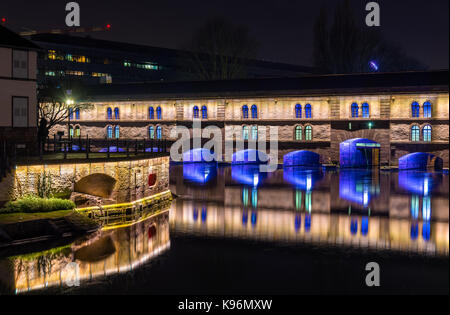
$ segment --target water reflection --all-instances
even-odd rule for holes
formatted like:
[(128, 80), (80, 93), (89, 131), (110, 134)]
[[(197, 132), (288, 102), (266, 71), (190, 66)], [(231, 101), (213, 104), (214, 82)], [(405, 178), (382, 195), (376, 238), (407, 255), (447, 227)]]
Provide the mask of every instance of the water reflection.
[(1, 287), (8, 288), (10, 292), (21, 293), (51, 287), (66, 287), (78, 284), (82, 285), (90, 282), (97, 278), (119, 273), (127, 272), (136, 268), (162, 253), (170, 247), (169, 225), (169, 212), (166, 210), (147, 219), (125, 227), (105, 230), (86, 239), (80, 240), (65, 247), (53, 249), (47, 251), (16, 256), (0, 261), (0, 274), (9, 274), (9, 280), (3, 279)]
[(323, 178), (323, 174), (321, 168), (314, 168), (310, 169), (303, 167), (286, 167), (283, 172), (284, 180), (292, 185), (297, 189), (307, 191), (311, 191), (314, 187), (315, 184)]
[(367, 208), (372, 198), (378, 196), (380, 193), (379, 173), (377, 171), (367, 170), (342, 170), (339, 174), (339, 194), (340, 198), (344, 199), (363, 207), (363, 208)]
[(237, 183), (248, 186), (256, 187), (262, 184), (267, 177), (268, 173), (264, 172), (260, 172), (260, 165), (237, 165), (231, 167), (232, 179), (236, 181)]
[(188, 184), (201, 185), (199, 186), (205, 185), (212, 182), (216, 179), (217, 175), (217, 163), (191, 163), (183, 165), (183, 175), (184, 181)]

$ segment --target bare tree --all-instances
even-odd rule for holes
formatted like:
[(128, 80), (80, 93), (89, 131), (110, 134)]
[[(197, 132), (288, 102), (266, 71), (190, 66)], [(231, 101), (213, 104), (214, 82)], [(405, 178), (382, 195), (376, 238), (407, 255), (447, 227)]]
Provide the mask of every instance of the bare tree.
[(50, 130), (57, 125), (65, 123), (69, 119), (69, 115), (78, 111), (87, 111), (92, 109), (93, 105), (89, 103), (78, 101), (84, 97), (84, 93), (82, 88), (78, 86), (63, 87), (59, 86), (48, 86), (38, 90), (38, 105), (39, 123), (38, 130), (40, 143), (43, 143), (48, 135)]
[(217, 80), (243, 78), (247, 76), (247, 64), (248, 60), (256, 57), (257, 47), (257, 43), (250, 35), (247, 29), (242, 26), (235, 26), (223, 18), (214, 18), (198, 29), (187, 46), (187, 51), (181, 58), (185, 70), (193, 75), (195, 79), (206, 80)]
[(360, 73), (374, 71), (370, 63), (372, 61), (378, 65), (380, 71), (385, 72), (389, 72), (415, 70), (422, 70), (426, 68), (417, 61), (407, 56), (400, 48), (384, 39), (377, 28), (370, 28), (363, 25), (359, 25), (356, 20), (355, 15), (348, 0), (343, 0), (336, 6), (332, 21), (328, 24), (328, 17), (325, 7), (321, 10), (314, 27), (314, 46), (313, 59), (315, 67), (321, 72), (326, 73)]

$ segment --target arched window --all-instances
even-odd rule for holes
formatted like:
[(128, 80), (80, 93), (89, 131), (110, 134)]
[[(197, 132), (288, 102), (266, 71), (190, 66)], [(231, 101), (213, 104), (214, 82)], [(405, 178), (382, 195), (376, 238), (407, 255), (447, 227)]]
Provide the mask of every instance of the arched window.
[(162, 127), (160, 126), (159, 125), (156, 129), (156, 133), (157, 139), (161, 140), (162, 138)]
[(257, 119), (258, 117), (258, 109), (256, 105), (254, 105), (251, 107), (252, 119)]
[(430, 125), (426, 125), (423, 129), (423, 141), (427, 142), (431, 142), (432, 140), (432, 127)]
[(432, 114), (431, 112), (432, 108), (431, 103), (429, 102), (425, 102), (423, 106), (423, 110), (424, 114), (423, 117), (426, 118), (431, 118)]
[(154, 109), (153, 107), (149, 107), (149, 119), (151, 120), (155, 119), (154, 113)]
[(242, 108), (242, 113), (243, 119), (248, 119), (249, 117), (249, 110), (247, 105), (244, 105)]
[(243, 126), (242, 137), (243, 140), (248, 140), (249, 138), (249, 131), (248, 126)]
[(296, 104), (295, 109), (295, 117), (298, 119), (302, 118), (302, 108), (301, 104)]
[(121, 119), (120, 118), (120, 112), (119, 108), (116, 107), (114, 110), (114, 118), (117, 120)]
[(148, 129), (149, 140), (150, 139), (154, 139), (155, 137), (155, 131), (153, 126), (150, 126)]
[(305, 140), (307, 141), (311, 141), (312, 139), (312, 127), (310, 126), (306, 126), (305, 129)]
[(112, 110), (109, 106), (107, 109), (107, 119), (110, 120), (112, 119)]
[(70, 138), (73, 138), (74, 135), (74, 131), (73, 126), (69, 126), (69, 134)]
[(120, 128), (119, 126), (115, 126), (114, 131), (114, 133), (115, 139), (119, 139), (120, 137)]
[(193, 111), (193, 118), (198, 119), (199, 117), (199, 110), (198, 106), (194, 106)]
[(113, 130), (112, 126), (108, 126), (107, 129), (107, 138), (110, 139), (113, 137)]
[(202, 119), (208, 119), (208, 111), (207, 106), (203, 106), (202, 109)]
[(305, 107), (305, 118), (312, 118), (312, 106), (310, 104), (306, 104)]
[(69, 108), (69, 120), (73, 120), (73, 108)]
[(161, 107), (157, 107), (157, 118), (158, 120), (162, 120), (162, 109)]
[(368, 103), (364, 103), (363, 105), (362, 103), (362, 117), (365, 118), (369, 118), (370, 116), (370, 107)]
[(359, 107), (357, 103), (353, 103), (351, 107), (351, 112), (352, 118), (358, 118), (359, 116)]
[(421, 141), (420, 140), (420, 130), (419, 126), (416, 126), (416, 125), (411, 128), (411, 140), (415, 142)]
[(411, 106), (412, 106), (412, 116), (413, 118), (417, 118), (420, 117), (420, 107), (419, 103), (415, 102), (413, 102)]
[(302, 127), (300, 126), (296, 126), (295, 131), (295, 140), (297, 141), (301, 141), (303, 137), (302, 136)]
[(75, 111), (75, 118), (76, 120), (80, 120), (80, 110), (78, 107)]
[(76, 126), (75, 128), (75, 132), (74, 136), (78, 138), (79, 137), (81, 136), (81, 130), (79, 126)]
[(251, 131), (252, 140), (258, 140), (258, 126), (252, 126)]

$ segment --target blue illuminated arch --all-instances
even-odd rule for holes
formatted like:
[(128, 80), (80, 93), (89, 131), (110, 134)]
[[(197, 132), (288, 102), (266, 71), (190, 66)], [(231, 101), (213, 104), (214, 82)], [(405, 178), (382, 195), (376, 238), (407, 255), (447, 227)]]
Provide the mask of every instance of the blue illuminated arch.
[(154, 108), (153, 107), (149, 107), (149, 119), (152, 120), (155, 118), (154, 112)]
[(351, 106), (351, 112), (352, 118), (358, 118), (359, 116), (359, 105), (357, 103), (353, 103)]
[(252, 119), (257, 119), (258, 117), (258, 109), (256, 105), (254, 105), (251, 107)]
[(116, 107), (114, 110), (114, 118), (117, 120), (121, 119), (120, 118), (120, 112), (119, 108)]
[(202, 119), (208, 119), (208, 111), (207, 106), (203, 106), (202, 109)]
[(112, 119), (112, 110), (109, 106), (107, 109), (107, 119), (110, 120)]
[(420, 106), (418, 102), (413, 102), (411, 106), (412, 112), (412, 117), (415, 118), (419, 118), (420, 116)]
[(295, 117), (298, 119), (302, 118), (302, 105), (300, 104), (296, 104), (295, 109)]
[(243, 119), (248, 119), (249, 117), (249, 109), (247, 105), (244, 105), (242, 108), (242, 113)]
[(75, 111), (75, 118), (76, 120), (80, 120), (80, 110), (78, 107)]
[(310, 104), (306, 104), (305, 107), (305, 118), (312, 118), (312, 106)]
[(432, 116), (432, 107), (430, 102), (425, 102), (423, 105), (423, 115), (424, 113), (423, 117), (426, 118), (431, 118)]
[(198, 106), (194, 106), (193, 111), (193, 118), (198, 119), (199, 117), (199, 110)]
[(162, 119), (162, 109), (161, 107), (157, 107), (157, 111), (156, 109), (157, 115), (157, 119), (160, 120)]
[(363, 103), (362, 106), (362, 117), (365, 118), (369, 118), (370, 116), (370, 107), (368, 103)]

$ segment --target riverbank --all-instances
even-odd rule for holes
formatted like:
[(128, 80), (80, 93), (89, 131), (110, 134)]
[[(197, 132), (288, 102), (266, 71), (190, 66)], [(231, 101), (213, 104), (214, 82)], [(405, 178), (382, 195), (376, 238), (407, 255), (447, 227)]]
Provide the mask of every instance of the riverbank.
[(58, 242), (70, 239), (94, 232), (101, 227), (93, 220), (73, 210), (59, 211), (45, 213), (20, 213), (4, 214), (0, 215), (0, 256), (8, 256), (19, 248), (31, 244), (42, 243)]

